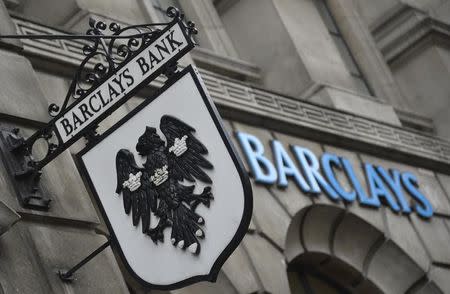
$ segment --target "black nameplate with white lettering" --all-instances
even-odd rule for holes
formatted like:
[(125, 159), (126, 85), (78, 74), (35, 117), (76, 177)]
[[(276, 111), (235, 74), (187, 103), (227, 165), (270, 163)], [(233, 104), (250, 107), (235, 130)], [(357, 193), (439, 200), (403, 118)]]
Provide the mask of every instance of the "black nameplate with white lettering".
[(144, 48), (129, 61), (121, 66), (115, 73), (69, 108), (54, 122), (58, 135), (64, 143), (77, 138), (82, 131), (93, 124), (97, 123), (103, 118), (131, 97), (133, 93), (139, 89), (160, 74), (165, 65), (187, 53), (194, 45), (189, 37), (187, 37), (180, 22), (176, 22), (171, 26), (164, 30), (158, 39)]

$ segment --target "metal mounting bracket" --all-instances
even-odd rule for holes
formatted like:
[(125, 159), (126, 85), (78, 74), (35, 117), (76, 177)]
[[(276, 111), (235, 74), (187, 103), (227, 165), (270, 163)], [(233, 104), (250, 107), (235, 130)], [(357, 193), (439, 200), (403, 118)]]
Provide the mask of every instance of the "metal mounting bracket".
[(19, 129), (16, 128), (11, 130), (4, 129), (0, 129), (0, 151), (3, 162), (13, 184), (16, 194), (21, 205), (26, 208), (41, 210), (47, 211), (50, 207), (50, 198), (44, 196), (40, 187), (40, 180), (42, 172), (33, 168), (31, 164), (33, 161), (32, 157), (22, 147), (25, 140), (19, 133)]
[[(88, 144), (93, 144), (98, 138), (96, 131), (98, 124), (129, 99), (139, 88), (144, 86), (161, 74), (170, 79), (178, 73), (177, 60), (195, 47), (193, 36), (198, 33), (193, 22), (185, 22), (183, 14), (174, 7), (168, 7), (166, 15), (173, 20), (166, 23), (160, 23), (133, 25), (121, 28), (119, 24), (113, 22), (108, 25), (104, 21), (89, 20), (89, 27), (85, 35), (0, 35), (0, 38), (25, 39), (83, 39), (87, 41), (82, 50), (84, 58), (75, 73), (65, 98), (60, 106), (54, 103), (49, 105), (48, 112), (52, 118), (48, 123), (26, 139), (19, 134), (19, 129), (6, 130), (0, 128), (0, 150), (5, 166), (13, 184), (19, 201), (22, 207), (43, 210), (48, 210), (50, 205), (50, 198), (46, 197), (39, 184), (43, 168), (82, 137), (86, 137)], [(162, 65), (131, 88), (120, 99), (116, 99), (113, 105), (106, 106), (109, 102), (104, 102), (101, 90), (118, 72), (135, 60), (143, 50), (148, 50), (160, 38), (165, 34), (170, 37), (175, 27), (179, 29), (184, 37), (185, 42), (183, 47), (167, 57), (167, 64)], [(65, 115), (77, 118), (77, 123), (82, 120), (75, 114), (74, 110), (80, 110), (87, 121), (84, 126), (79, 128), (76, 134), (62, 138), (61, 131), (56, 125), (66, 120)], [(97, 111), (84, 109), (82, 103), (89, 98), (98, 95), (104, 108), (100, 114), (100, 107)], [(47, 150), (43, 158), (36, 160), (32, 155), (33, 146), (42, 139), (47, 142)], [(87, 113), (90, 119), (86, 118)]]
[(109, 237), (108, 240), (98, 248), (78, 263), (69, 270), (65, 271), (66, 270), (59, 270), (57, 273), (60, 278), (63, 282), (71, 282), (76, 279), (73, 276), (74, 273), (83, 266), (100, 253), (105, 249), (111, 245), (111, 240)]

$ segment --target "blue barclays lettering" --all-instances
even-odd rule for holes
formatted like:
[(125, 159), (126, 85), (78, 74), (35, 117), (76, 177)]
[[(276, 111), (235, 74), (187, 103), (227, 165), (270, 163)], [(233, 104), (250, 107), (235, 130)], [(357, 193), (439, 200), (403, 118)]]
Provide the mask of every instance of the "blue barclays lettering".
[(391, 207), (392, 210), (396, 212), (401, 211), (398, 205), (384, 184), (382, 180), (376, 172), (372, 164), (365, 163), (364, 166), (365, 172), (367, 179), (371, 196), (374, 199), (378, 199), (378, 202), (384, 202)]
[(321, 161), (322, 169), (324, 173), (330, 184), (339, 195), (342, 199), (348, 202), (353, 202), (356, 198), (356, 192), (354, 189), (350, 192), (345, 191), (344, 189), (337, 180), (334, 172), (332, 168), (333, 166), (343, 170), (342, 165), (338, 156), (333, 154), (328, 153), (324, 153), (321, 157)]
[(367, 195), (356, 175), (351, 164), (348, 159), (344, 158), (340, 158), (343, 165), (345, 171), (350, 181), (356, 192), (359, 201), (361, 205), (366, 206), (372, 207), (376, 207), (376, 208), (380, 207), (380, 203), (378, 198), (371, 198)]
[(306, 177), (311, 187), (311, 193), (316, 194), (320, 194), (322, 188), (328, 197), (335, 201), (340, 200), (339, 196), (335, 190), (331, 187), (319, 172), (320, 166), (319, 162), (317, 158), (312, 151), (309, 150), (309, 149), (297, 146), (291, 146), (291, 148), (301, 166)]
[(272, 151), (274, 155), (275, 165), (278, 172), (278, 187), (287, 187), (288, 183), (287, 176), (292, 176), (300, 189), (304, 192), (310, 192), (311, 190), (310, 186), (305, 182), (305, 180), (286, 151), (283, 146), (280, 142), (276, 140), (272, 140), (271, 144), (272, 148)]
[(418, 184), (416, 176), (409, 172), (406, 172), (401, 174), (402, 183), (405, 188), (408, 192), (414, 199), (416, 203), (414, 207), (415, 211), (423, 218), (431, 218), (433, 214), (433, 208), (431, 204), (428, 200), (418, 189)]
[(403, 213), (407, 214), (411, 213), (411, 209), (404, 195), (402, 189), (401, 174), (399, 171), (391, 169), (389, 173), (382, 167), (378, 166), (377, 169), (378, 172), (382, 177), (387, 184), (396, 197), (400, 204), (401, 209)]
[(246, 133), (238, 132), (237, 134), (237, 138), (243, 151), (251, 170), (251, 173), (257, 182), (265, 184), (272, 184), (276, 182), (277, 178), (277, 172), (274, 167), (272, 163), (264, 155), (264, 146), (257, 137)]
[[(423, 218), (431, 218), (433, 214), (433, 207), (427, 198), (419, 191), (418, 182), (416, 176), (409, 172), (401, 172), (393, 169), (388, 172), (382, 167), (366, 163), (362, 165), (369, 193), (363, 188), (362, 182), (357, 177), (353, 166), (348, 159), (327, 152), (322, 154), (319, 160), (311, 150), (300, 146), (289, 146), (296, 161), (294, 161), (281, 142), (273, 139), (270, 143), (274, 163), (268, 158), (263, 144), (256, 136), (237, 131), (236, 136), (249, 166), (250, 172), (255, 182), (268, 185), (276, 184), (281, 188), (288, 187), (288, 178), (292, 178), (302, 192), (308, 195), (318, 195), (323, 192), (333, 201), (344, 201), (350, 203), (356, 200), (363, 206), (378, 208), (382, 205), (390, 207), (393, 211), (408, 214), (414, 211)], [(351, 187), (348, 192), (339, 182), (335, 173), (339, 171), (345, 174)], [(409, 204), (406, 193), (412, 198), (413, 202)]]

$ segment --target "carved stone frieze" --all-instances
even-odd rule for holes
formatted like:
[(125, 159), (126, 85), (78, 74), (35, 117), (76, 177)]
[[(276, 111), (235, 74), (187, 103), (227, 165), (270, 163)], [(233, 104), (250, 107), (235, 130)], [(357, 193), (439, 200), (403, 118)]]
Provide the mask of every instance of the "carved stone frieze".
[[(302, 101), (234, 81), (204, 70), (200, 70), (205, 83), (214, 101), (221, 106), (264, 117), (296, 126), (334, 135), (383, 148), (389, 148), (427, 160), (428, 159), (450, 165), (450, 142), (440, 138), (398, 127), (362, 117), (355, 114), (344, 112)], [(84, 45), (83, 41), (73, 40), (23, 40), (25, 54), (31, 54), (48, 58), (59, 62), (77, 64), (82, 60), (83, 55), (79, 53)], [(60, 34), (63, 32), (18, 18), (13, 18), (19, 34)], [(156, 86), (162, 85), (160, 77), (151, 85)]]

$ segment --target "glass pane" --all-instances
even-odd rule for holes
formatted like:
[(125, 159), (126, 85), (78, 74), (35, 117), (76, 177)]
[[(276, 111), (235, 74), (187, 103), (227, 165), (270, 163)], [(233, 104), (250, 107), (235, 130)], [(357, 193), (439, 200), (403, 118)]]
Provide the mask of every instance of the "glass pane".
[(351, 73), (357, 75), (361, 75), (361, 74), (347, 46), (344, 40), (340, 37), (333, 35), (331, 36), (335, 43), (337, 47), (337, 48), (341, 55), (345, 64), (350, 72)]
[(327, 6), (324, 2), (324, 0), (314, 0), (319, 12), (320, 13), (325, 24), (329, 31), (329, 32), (339, 34), (339, 32), (334, 20)]

